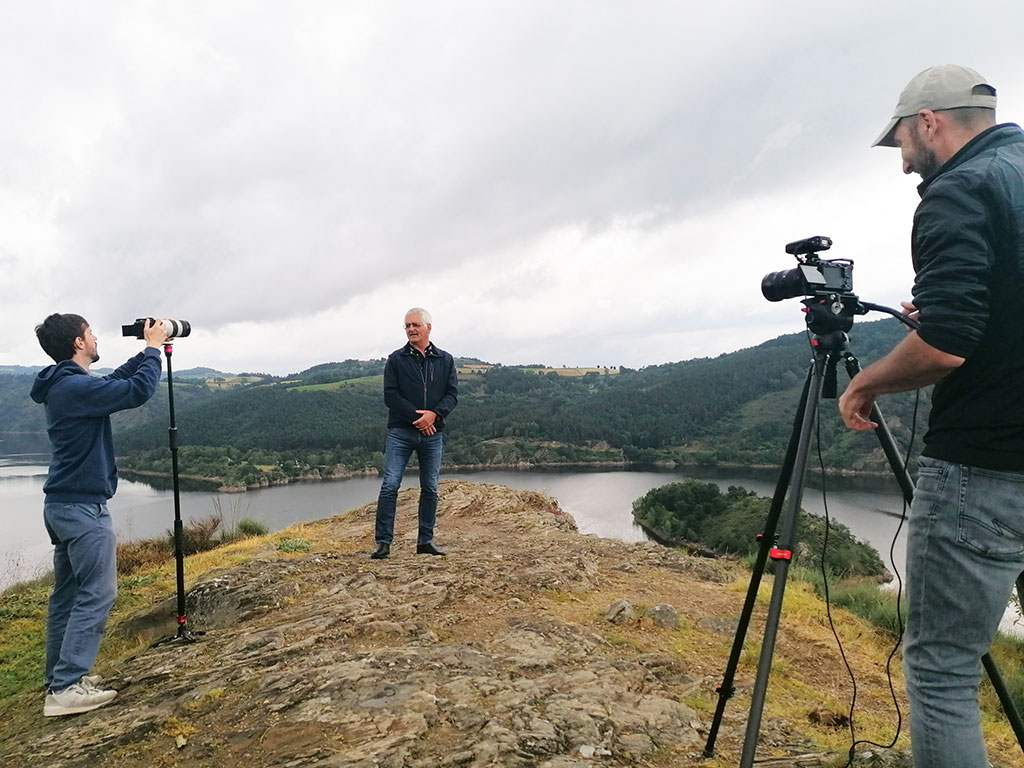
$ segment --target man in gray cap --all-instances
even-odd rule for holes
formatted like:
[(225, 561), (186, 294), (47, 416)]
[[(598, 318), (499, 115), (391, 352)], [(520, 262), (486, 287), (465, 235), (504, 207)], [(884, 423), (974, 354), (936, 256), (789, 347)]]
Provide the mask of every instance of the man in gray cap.
[(847, 427), (858, 430), (872, 429), (871, 409), (876, 396), (935, 384), (908, 530), (908, 618), (904, 662), (911, 709), (911, 736), (916, 767), (988, 768), (977, 703), (981, 659), (993, 641), (1017, 576), (1024, 570), (1024, 280), (1024, 134), (1017, 125), (995, 123), (996, 92), (980, 74), (965, 67), (944, 64), (917, 74), (901, 94), (895, 113), (874, 145), (900, 147), (904, 172), (921, 174), (920, 201), (913, 220), (912, 255), (916, 274), (912, 302), (903, 303), (905, 313), (916, 317), (922, 326), (850, 382), (838, 405)]

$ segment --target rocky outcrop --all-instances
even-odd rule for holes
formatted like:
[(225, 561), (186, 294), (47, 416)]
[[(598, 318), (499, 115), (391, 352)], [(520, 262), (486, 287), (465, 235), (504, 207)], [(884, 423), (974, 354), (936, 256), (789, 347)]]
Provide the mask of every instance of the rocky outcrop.
[[(4, 745), (0, 764), (22, 768), (187, 766), (310, 768), (569, 767), (699, 764), (707, 722), (688, 702), (708, 700), (724, 656), (691, 667), (681, 662), (680, 643), (726, 642), (700, 629), (698, 621), (729, 621), (739, 600), (722, 587), (733, 580), (730, 566), (668, 550), (655, 543), (627, 544), (582, 535), (553, 499), (531, 492), (481, 484), (445, 481), (438, 525), (438, 543), (450, 549), (448, 558), (415, 555), (415, 490), (400, 495), (398, 537), (389, 560), (371, 561), (373, 505), (307, 527), (314, 552), (297, 556), (278, 553), (271, 538), (256, 558), (236, 568), (208, 574), (188, 593), (192, 629), (205, 632), (197, 643), (158, 645), (115, 665), (108, 683), (121, 691), (115, 703), (85, 715), (40, 723)], [(152, 637), (173, 630), (174, 604), (168, 602), (109, 630)], [(770, 720), (765, 744), (774, 750), (807, 751), (808, 741)], [(736, 750), (744, 712), (737, 704), (722, 733), (724, 748)]]

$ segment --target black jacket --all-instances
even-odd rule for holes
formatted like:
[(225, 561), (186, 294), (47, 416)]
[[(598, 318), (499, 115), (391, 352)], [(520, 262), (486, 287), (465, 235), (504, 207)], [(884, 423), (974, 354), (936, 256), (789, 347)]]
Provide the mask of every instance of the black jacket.
[(458, 384), (456, 367), (452, 355), (429, 343), (425, 356), (409, 344), (391, 353), (386, 362), (384, 373), (384, 401), (389, 410), (387, 427), (411, 427), (412, 423), (420, 417), (416, 410), (432, 410), (440, 417), (435, 423), (436, 430), (443, 431), (445, 418), (456, 408)]
[(913, 296), (921, 317), (920, 338), (942, 351), (965, 358), (965, 363), (935, 385), (929, 429), (925, 437), (924, 456), (998, 470), (1024, 471), (1024, 229), (1024, 134), (1017, 125), (1005, 124), (988, 129), (966, 145), (918, 188), (922, 198), (914, 217), (913, 256), (916, 275)]

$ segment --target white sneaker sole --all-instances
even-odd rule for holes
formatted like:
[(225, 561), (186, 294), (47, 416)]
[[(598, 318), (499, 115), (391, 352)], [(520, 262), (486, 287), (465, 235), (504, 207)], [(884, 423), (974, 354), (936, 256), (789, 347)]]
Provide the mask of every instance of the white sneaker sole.
[(74, 707), (68, 707), (56, 705), (44, 705), (44, 717), (53, 717), (78, 714), (94, 710), (103, 706), (116, 699), (116, 695), (106, 700), (96, 703)]

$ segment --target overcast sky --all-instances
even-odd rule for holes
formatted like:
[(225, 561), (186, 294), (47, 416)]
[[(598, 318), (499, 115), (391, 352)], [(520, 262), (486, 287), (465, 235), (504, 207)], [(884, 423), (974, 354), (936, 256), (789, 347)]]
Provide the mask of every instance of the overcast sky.
[(894, 306), (910, 293), (909, 234), (918, 178), (901, 175), (898, 149), (870, 148), (910, 77), (932, 64), (954, 62), (976, 67), (1000, 92), (999, 120), (1024, 121), (1023, 3), (983, 0), (955, 6), (913, 1), (832, 4), (799, 0), (573, 2), (525, 1), (61, 3), (0, 1), (0, 326), (0, 364), (46, 364), (32, 328), (52, 311), (80, 313), (100, 337), (101, 365), (117, 365), (140, 345), (120, 338), (120, 325), (147, 314), (187, 319), (196, 330), (175, 346), (175, 366), (286, 374), (329, 360), (381, 357), (404, 343), (404, 310), (420, 304), (434, 313), (433, 341), (454, 354), (507, 363), (640, 366), (731, 352), (804, 327), (797, 299), (770, 305), (759, 294), (763, 274), (795, 265), (784, 243), (818, 233), (836, 240), (830, 256), (855, 259), (855, 290), (864, 300)]

